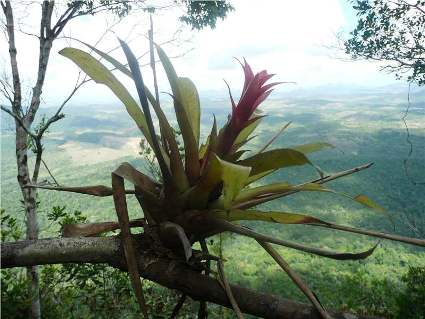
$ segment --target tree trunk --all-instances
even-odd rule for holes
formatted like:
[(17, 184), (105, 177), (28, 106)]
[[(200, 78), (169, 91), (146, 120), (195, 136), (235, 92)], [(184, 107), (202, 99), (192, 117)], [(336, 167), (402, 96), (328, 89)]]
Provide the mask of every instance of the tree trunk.
[[(22, 193), (25, 210), (26, 232), (26, 239), (30, 240), (34, 240), (38, 239), (37, 205), (37, 200), (36, 198), (37, 194), (35, 188), (26, 188), (25, 186), (31, 183), (28, 166), (28, 154), (27, 143), (28, 135), (20, 125), (16, 122), (16, 156), (18, 173), (17, 178)], [(30, 317), (36, 319), (41, 318), (38, 271), (37, 266), (32, 266), (27, 268), (27, 277), (29, 281), (31, 297), (31, 304)]]
[[(17, 178), (23, 198), (23, 202), (25, 209), (26, 233), (26, 239), (31, 240), (38, 240), (37, 198), (37, 189), (33, 188), (27, 188), (27, 184), (37, 183), (39, 173), (42, 151), (41, 140), (41, 136), (35, 141), (37, 154), (34, 169), (31, 178), (28, 162), (28, 142), (29, 136), (26, 130), (30, 130), (36, 114), (38, 110), (51, 49), (54, 38), (51, 32), (51, 18), (55, 2), (43, 1), (42, 8), (42, 16), (40, 26), (40, 47), (37, 80), (32, 92), (31, 103), (25, 115), (22, 103), (21, 85), (18, 67), (17, 56), (17, 52), (15, 44), (15, 27), (12, 8), (9, 0), (5, 1), (2, 6), (6, 19), (6, 24), (9, 43), (9, 52), (10, 56), (13, 81), (14, 97), (12, 108), (13, 113), (19, 117), (20, 121), (15, 118), (16, 145), (16, 160), (18, 173)], [(39, 289), (39, 279), (37, 266), (31, 266), (27, 268), (27, 275), (31, 297), (30, 319), (40, 319), (41, 315)]]

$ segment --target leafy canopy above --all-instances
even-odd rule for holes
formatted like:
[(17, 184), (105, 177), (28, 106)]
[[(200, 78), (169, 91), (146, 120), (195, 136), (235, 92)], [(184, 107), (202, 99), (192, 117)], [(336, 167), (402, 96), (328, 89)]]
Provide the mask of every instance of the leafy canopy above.
[(396, 0), (392, 1), (384, 0), (352, 0), (354, 10), (356, 11), (358, 19), (357, 25), (354, 30), (350, 33), (350, 38), (345, 41), (345, 51), (356, 59), (361, 59), (381, 61), (386, 63), (383, 69), (395, 74), (398, 79), (404, 78), (419, 85), (425, 85), (425, 0)]

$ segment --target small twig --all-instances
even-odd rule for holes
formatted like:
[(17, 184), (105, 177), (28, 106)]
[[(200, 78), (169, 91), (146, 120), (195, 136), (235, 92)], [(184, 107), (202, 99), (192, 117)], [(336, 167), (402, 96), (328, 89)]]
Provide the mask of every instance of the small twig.
[(71, 92), (68, 96), (62, 103), (53, 116), (49, 118), (43, 127), (41, 127), (37, 134), (37, 138), (41, 138), (44, 136), (43, 135), (50, 126), (52, 124), (60, 120), (60, 119), (64, 118), (64, 114), (61, 113), (64, 107), (74, 95), (78, 90), (83, 85), (88, 82), (89, 82), (89, 79), (84, 79), (82, 82), (78, 83), (78, 79), (75, 86)]
[(36, 135), (29, 130), (25, 124), (20, 116), (16, 114), (11, 110), (7, 108), (2, 105), (0, 105), (0, 109), (14, 118), (18, 123), (25, 131), (31, 138), (36, 139)]
[(51, 172), (47, 165), (43, 159), (41, 159), (41, 161), (43, 165), (46, 169), (48, 173), (53, 180), (56, 185), (59, 186), (59, 184)]
[(0, 83), (2, 87), (0, 90), (0, 91), (3, 95), (10, 103), (12, 106), (13, 104), (13, 99), (11, 93), (9, 91), (11, 90), (10, 86), (7, 81), (8, 80), (0, 80)]
[(176, 305), (173, 310), (172, 315), (171, 313), (170, 319), (171, 319), (177, 318), (177, 316), (185, 301), (186, 301), (187, 295), (183, 293), (180, 297)]
[(406, 142), (407, 142), (409, 146), (409, 150), (407, 156), (403, 161), (403, 165), (404, 167), (405, 173), (409, 181), (414, 185), (421, 185), (425, 184), (425, 181), (417, 181), (410, 175), (408, 167), (408, 163), (413, 153), (413, 144), (411, 140), (411, 137), (409, 128), (407, 124), (407, 116), (408, 116), (411, 104), (410, 98), (411, 94), (411, 83), (409, 83), (408, 87), (407, 102), (407, 106), (403, 115), (401, 119), (402, 120), (405, 127), (406, 135)]

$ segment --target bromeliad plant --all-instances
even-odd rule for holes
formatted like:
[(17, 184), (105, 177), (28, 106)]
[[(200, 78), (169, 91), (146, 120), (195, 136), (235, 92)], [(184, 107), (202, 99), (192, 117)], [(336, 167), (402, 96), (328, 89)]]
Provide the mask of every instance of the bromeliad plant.
[[(318, 226), (425, 246), (424, 240), (415, 239), (333, 224), (311, 216), (288, 212), (264, 211), (254, 208), (260, 204), (299, 192), (330, 192), (340, 194), (381, 213), (386, 212), (364, 195), (352, 196), (322, 186), (327, 182), (367, 168), (370, 164), (327, 176), (307, 158), (306, 154), (333, 146), (326, 143), (312, 143), (289, 148), (267, 149), (289, 124), (284, 125), (275, 136), (252, 156), (245, 147), (263, 117), (257, 109), (279, 83), (268, 83), (273, 76), (264, 71), (255, 74), (245, 60), (241, 64), (246, 78), (238, 104), (234, 100), (229, 89), (232, 113), (222, 128), (218, 130), (215, 118), (206, 141), (200, 143), (200, 102), (196, 88), (190, 79), (178, 76), (168, 57), (160, 47), (156, 46), (157, 53), (167, 75), (171, 87), (175, 113), (184, 144), (184, 153), (180, 152), (173, 130), (160, 105), (157, 92), (154, 96), (144, 84), (137, 60), (126, 43), (120, 42), (128, 62), (125, 66), (107, 54), (87, 44), (89, 48), (133, 80), (137, 90), (141, 107), (112, 72), (90, 54), (76, 48), (65, 48), (59, 53), (75, 62), (92, 80), (107, 86), (122, 102), (152, 148), (159, 166), (161, 178), (157, 180), (139, 171), (128, 163), (121, 164), (112, 174), (112, 188), (104, 186), (72, 187), (43, 187), (51, 189), (101, 196), (113, 196), (119, 224), (110, 222), (91, 224), (68, 225), (64, 230), (64, 234), (70, 236), (90, 236), (120, 228), (129, 273), (135, 293), (144, 315), (148, 316), (143, 296), (130, 227), (143, 226), (146, 232), (153, 232), (161, 245), (188, 262), (196, 259), (211, 258), (206, 251), (205, 238), (225, 232), (230, 232), (255, 239), (291, 278), (310, 300), (324, 318), (330, 318), (315, 296), (270, 244), (275, 244), (329, 258), (341, 260), (363, 259), (372, 254), (377, 245), (360, 253), (336, 252), (278, 239), (256, 232), (235, 222), (243, 220), (260, 221), (284, 224), (303, 224), (311, 226)], [(308, 164), (320, 174), (317, 178), (308, 182), (296, 185), (284, 182), (252, 187), (254, 182), (281, 169)], [(134, 194), (143, 210), (143, 218), (130, 221), (127, 213), (126, 194)], [(222, 265), (219, 259), (217, 269), (227, 294), (238, 316), (242, 316), (224, 276)], [(199, 241), (205, 254), (194, 256), (191, 245)], [(125, 190), (124, 179), (134, 185), (134, 190)], [(155, 128), (151, 107), (158, 119), (159, 129)]]

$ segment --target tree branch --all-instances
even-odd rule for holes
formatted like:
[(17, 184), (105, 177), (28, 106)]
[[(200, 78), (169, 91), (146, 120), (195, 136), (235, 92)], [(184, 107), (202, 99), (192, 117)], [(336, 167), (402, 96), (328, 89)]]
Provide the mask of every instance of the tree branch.
[(0, 105), (0, 109), (14, 118), (14, 119), (18, 124), (19, 126), (23, 128), (26, 133), (34, 139), (36, 138), (36, 135), (29, 130), (26, 126), (21, 117), (17, 114), (16, 114), (11, 110), (7, 108), (2, 105)]
[(4, 14), (6, 18), (6, 27), (9, 44), (9, 52), (11, 67), (13, 83), (14, 97), (12, 107), (13, 112), (18, 115), (21, 104), (22, 98), (21, 87), (21, 83), (19, 73), (17, 58), (17, 52), (15, 42), (15, 36), (14, 27), (15, 29), (13, 13), (10, 1), (6, 0), (4, 4), (2, 1), (2, 7)]
[[(95, 238), (57, 238), (38, 240), (30, 240), (1, 244), (1, 263), (3, 268), (20, 267), (24, 266), (61, 263), (107, 263), (113, 267), (125, 270), (125, 261), (119, 238), (115, 237), (99, 237)], [(225, 292), (218, 281), (202, 274), (188, 266), (185, 262), (161, 257), (149, 250), (149, 244), (143, 235), (135, 235), (136, 251), (141, 252), (138, 259), (139, 268), (141, 276), (168, 288), (178, 290), (196, 300), (203, 300), (215, 303), (229, 308), (231, 307)], [(248, 314), (266, 318), (297, 319), (320, 319), (319, 315), (312, 306), (267, 294), (261, 293), (235, 285), (231, 285), (232, 292), (242, 311)], [(360, 316), (344, 313), (331, 313), (335, 319), (366, 319), (371, 317)]]

